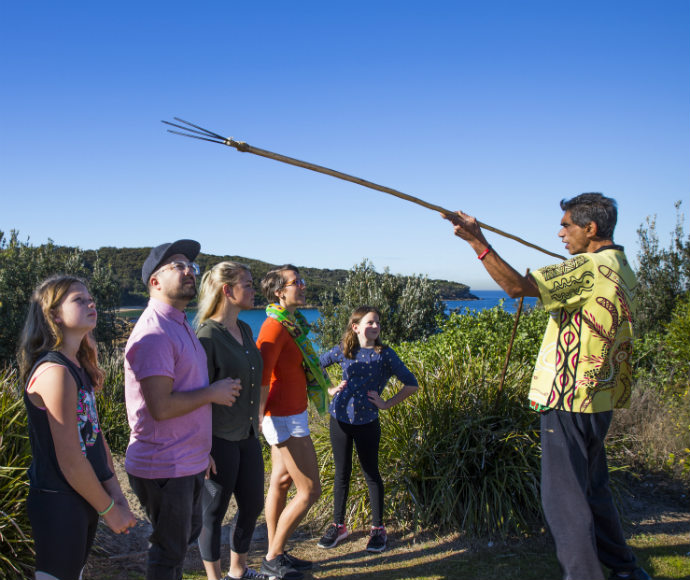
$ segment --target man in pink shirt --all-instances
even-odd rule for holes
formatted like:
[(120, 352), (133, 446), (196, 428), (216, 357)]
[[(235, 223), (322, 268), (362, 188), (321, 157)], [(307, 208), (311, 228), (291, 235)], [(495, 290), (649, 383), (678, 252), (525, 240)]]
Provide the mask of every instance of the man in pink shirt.
[(239, 380), (225, 379), (209, 384), (205, 352), (187, 321), (184, 309), (196, 295), (196, 279), (200, 268), (193, 262), (201, 246), (194, 240), (180, 240), (153, 248), (142, 268), (142, 280), (149, 290), (150, 301), (134, 328), (125, 348), (125, 397), (131, 434), (124, 464), (132, 487), (152, 523), (146, 580), (181, 580), (183, 564), (188, 544), (195, 540), (201, 529), (201, 493), (204, 477), (211, 466), (211, 403), (233, 405), (240, 388)]

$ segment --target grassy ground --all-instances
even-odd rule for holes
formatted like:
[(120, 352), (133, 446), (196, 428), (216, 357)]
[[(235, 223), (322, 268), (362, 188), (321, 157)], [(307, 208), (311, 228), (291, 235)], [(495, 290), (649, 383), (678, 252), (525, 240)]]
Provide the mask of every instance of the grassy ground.
[[(559, 579), (561, 575), (551, 540), (545, 532), (507, 540), (471, 539), (461, 534), (439, 536), (429, 533), (416, 534), (389, 529), (389, 548), (381, 555), (370, 554), (365, 551), (367, 539), (366, 531), (354, 530), (350, 537), (331, 550), (320, 549), (316, 546), (321, 530), (308, 523), (299, 528), (291, 542), (295, 556), (315, 561), (314, 573), (305, 575), (305, 580), (322, 580), (344, 578), (357, 580), (372, 576), (382, 580), (414, 579), (501, 580), (532, 580)], [(690, 513), (686, 489), (669, 488), (647, 481), (636, 485), (623, 509), (630, 543), (640, 563), (655, 579), (690, 579)], [(148, 524), (142, 519), (129, 537), (117, 536), (104, 529), (99, 530), (97, 548), (91, 556), (83, 580), (143, 580), (146, 560), (146, 539), (149, 531)], [(265, 523), (260, 519), (249, 556), (249, 565), (258, 570), (266, 548)], [(206, 580), (197, 548), (193, 546), (189, 551), (185, 567), (185, 580)], [(223, 543), (223, 569), (227, 571), (227, 533), (230, 527), (228, 518)]]

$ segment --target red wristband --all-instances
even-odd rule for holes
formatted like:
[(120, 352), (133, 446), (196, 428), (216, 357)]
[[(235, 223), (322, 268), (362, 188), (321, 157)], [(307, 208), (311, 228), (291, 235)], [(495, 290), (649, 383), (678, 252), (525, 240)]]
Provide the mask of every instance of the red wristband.
[(482, 252), (482, 253), (478, 255), (478, 259), (480, 260), (484, 260), (485, 257), (491, 252), (492, 248), (490, 245)]

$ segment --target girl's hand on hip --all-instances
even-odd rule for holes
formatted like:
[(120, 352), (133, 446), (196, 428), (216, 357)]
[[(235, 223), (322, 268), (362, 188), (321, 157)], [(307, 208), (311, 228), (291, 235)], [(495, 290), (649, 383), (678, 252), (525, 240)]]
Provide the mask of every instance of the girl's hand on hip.
[(367, 396), (368, 400), (380, 410), (385, 410), (389, 408), (388, 402), (382, 399), (377, 391), (368, 391)]

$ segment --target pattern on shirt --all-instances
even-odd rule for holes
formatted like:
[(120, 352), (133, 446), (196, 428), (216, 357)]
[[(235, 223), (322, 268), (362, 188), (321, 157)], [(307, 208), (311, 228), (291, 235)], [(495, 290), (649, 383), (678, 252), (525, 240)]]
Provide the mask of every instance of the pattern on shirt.
[[(629, 401), (631, 390), (631, 375), (630, 370), (632, 350), (631, 336), (618, 341), (621, 324), (632, 326), (633, 322), (630, 304), (620, 276), (607, 265), (599, 265), (596, 270), (614, 286), (616, 303), (603, 296), (596, 296), (593, 301), (599, 308), (587, 307), (590, 302), (575, 310), (561, 309), (555, 359), (556, 369), (552, 390), (547, 401), (547, 406), (556, 409), (583, 412), (589, 411), (595, 397), (605, 393), (614, 398), (617, 406), (623, 406)], [(584, 329), (583, 325), (587, 327), (589, 334), (600, 342), (600, 350), (583, 354), (581, 340)], [(589, 369), (576, 380), (578, 363), (584, 363)], [(576, 397), (580, 400), (577, 410), (573, 408)]]
[(92, 389), (88, 389), (83, 386), (78, 389), (77, 415), (78, 429), (80, 445), (82, 453), (86, 456), (86, 447), (92, 447), (95, 443), (101, 430), (96, 409), (95, 395)]
[(556, 409), (571, 408), (576, 388), (575, 377), (580, 349), (582, 314), (580, 310), (572, 312), (562, 309), (560, 313), (561, 317), (559, 323), (560, 331), (556, 347), (556, 371), (555, 388), (551, 391), (547, 405)]
[(567, 278), (563, 278), (560, 282), (556, 280), (550, 292), (552, 299), (559, 302), (566, 302), (574, 296), (581, 296), (585, 294), (590, 294), (594, 289), (594, 274), (591, 272), (585, 272), (580, 276), (571, 276)]
[(548, 281), (554, 278), (559, 277), (574, 271), (584, 265), (588, 260), (582, 256), (576, 256), (561, 263), (544, 267), (540, 269), (542, 273), (544, 280)]
[(587, 395), (581, 406), (581, 411), (585, 411), (591, 403), (595, 394), (602, 392), (611, 391), (620, 383), (622, 390), (618, 396), (618, 403), (623, 406), (628, 402), (631, 392), (631, 373), (620, 373), (623, 366), (630, 368), (632, 353), (632, 340), (626, 340), (616, 344), (616, 339), (621, 322), (632, 323), (632, 316), (629, 304), (621, 285), (621, 280), (617, 273), (603, 265), (598, 268), (600, 273), (615, 283), (616, 287), (616, 293), (621, 311), (620, 318), (616, 305), (606, 298), (598, 297), (595, 301), (610, 313), (611, 323), (609, 328), (597, 322), (595, 316), (586, 311), (586, 321), (592, 333), (599, 337), (603, 344), (601, 355), (589, 355), (584, 357), (585, 362), (593, 364), (595, 367), (584, 373), (584, 377), (578, 381), (578, 385), (586, 389)]

